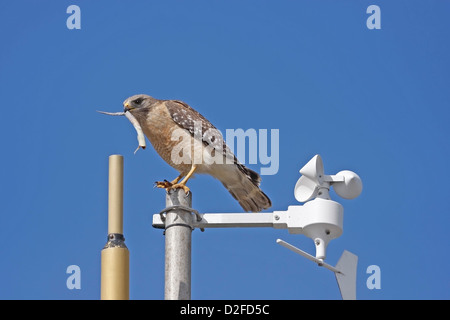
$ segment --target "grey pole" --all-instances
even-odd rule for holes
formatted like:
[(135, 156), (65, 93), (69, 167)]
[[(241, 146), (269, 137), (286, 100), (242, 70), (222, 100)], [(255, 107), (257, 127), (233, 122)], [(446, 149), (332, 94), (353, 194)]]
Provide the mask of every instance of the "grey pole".
[[(193, 220), (191, 212), (179, 208), (175, 208), (167, 211), (165, 222), (165, 294), (164, 296), (165, 300), (191, 300), (191, 241)], [(192, 201), (192, 193), (190, 192), (186, 195), (183, 189), (175, 189), (166, 193), (166, 207), (179, 206), (190, 208)]]

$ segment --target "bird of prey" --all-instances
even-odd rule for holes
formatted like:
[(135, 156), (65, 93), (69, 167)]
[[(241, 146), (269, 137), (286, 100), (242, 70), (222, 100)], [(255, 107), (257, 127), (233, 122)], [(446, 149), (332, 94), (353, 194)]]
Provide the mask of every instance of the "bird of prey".
[(241, 164), (226, 144), (220, 132), (203, 116), (184, 102), (176, 100), (159, 100), (147, 95), (139, 94), (127, 98), (124, 102), (124, 113), (129, 112), (136, 118), (144, 133), (162, 159), (178, 171), (180, 175), (172, 181), (155, 182), (157, 187), (168, 189), (182, 188), (187, 194), (189, 189), (186, 185), (187, 181), (196, 173), (201, 174), (208, 174), (219, 180), (237, 201), (245, 211), (259, 212), (270, 207), (271, 202), (267, 195), (259, 188), (261, 179), (259, 174)]

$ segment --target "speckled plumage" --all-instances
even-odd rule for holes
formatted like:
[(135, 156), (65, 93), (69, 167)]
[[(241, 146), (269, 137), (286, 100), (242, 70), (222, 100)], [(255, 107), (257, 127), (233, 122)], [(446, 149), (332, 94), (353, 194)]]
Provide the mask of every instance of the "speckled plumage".
[[(145, 134), (157, 152), (167, 163), (180, 172), (180, 176), (186, 176), (185, 183), (193, 172), (201, 174), (208, 174), (219, 180), (246, 211), (258, 212), (271, 207), (271, 200), (259, 189), (260, 175), (240, 163), (226, 144), (220, 132), (203, 116), (184, 102), (176, 100), (160, 100), (141, 94), (132, 96), (124, 101), (125, 109), (136, 118)], [(184, 159), (180, 164), (180, 158)]]

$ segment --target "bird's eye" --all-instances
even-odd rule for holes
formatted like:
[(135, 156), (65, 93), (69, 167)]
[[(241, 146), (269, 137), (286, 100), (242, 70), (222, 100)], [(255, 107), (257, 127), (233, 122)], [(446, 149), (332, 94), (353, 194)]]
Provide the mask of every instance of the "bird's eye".
[(139, 99), (134, 100), (134, 103), (139, 105), (140, 104), (142, 103), (143, 99), (141, 98), (137, 98)]

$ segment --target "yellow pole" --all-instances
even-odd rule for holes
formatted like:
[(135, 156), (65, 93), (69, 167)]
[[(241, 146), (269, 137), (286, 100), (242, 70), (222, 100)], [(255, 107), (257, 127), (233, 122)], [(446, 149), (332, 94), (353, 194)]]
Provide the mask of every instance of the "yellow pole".
[(123, 156), (119, 155), (111, 155), (109, 158), (109, 181), (108, 212), (108, 240), (105, 246), (101, 252), (101, 300), (129, 300), (129, 252), (124, 242), (123, 231)]

